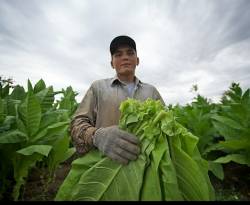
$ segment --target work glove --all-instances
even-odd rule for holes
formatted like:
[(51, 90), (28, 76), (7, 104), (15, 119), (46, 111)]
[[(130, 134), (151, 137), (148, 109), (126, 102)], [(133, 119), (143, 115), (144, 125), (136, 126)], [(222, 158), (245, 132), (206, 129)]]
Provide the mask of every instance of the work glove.
[(108, 127), (104, 128), (101, 128), (97, 129), (93, 137), (93, 144), (105, 155), (113, 160), (118, 162), (122, 164), (127, 164), (131, 160), (136, 160), (140, 152), (139, 143), (139, 139), (135, 136), (127, 132), (120, 129), (116, 126), (117, 125)]

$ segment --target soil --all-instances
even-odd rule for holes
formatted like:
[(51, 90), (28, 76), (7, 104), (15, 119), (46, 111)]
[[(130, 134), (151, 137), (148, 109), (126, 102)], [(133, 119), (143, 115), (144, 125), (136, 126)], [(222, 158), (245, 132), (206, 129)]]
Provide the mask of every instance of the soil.
[(54, 178), (52, 178), (50, 182), (47, 182), (48, 178), (48, 173), (46, 169), (42, 169), (40, 170), (34, 169), (30, 172), (32, 177), (28, 179), (25, 186), (23, 191), (23, 195), (20, 200), (23, 201), (53, 201), (56, 195), (57, 191), (67, 175), (70, 170), (71, 166), (70, 164), (61, 164), (54, 174)]
[[(224, 172), (224, 180), (222, 181), (214, 176), (215, 175), (210, 174), (210, 178), (215, 190), (216, 196), (216, 201), (250, 201), (250, 167), (233, 163), (229, 163), (224, 165), (223, 164)], [(60, 165), (56, 171), (53, 180), (46, 186), (44, 182), (47, 178), (47, 171), (42, 169), (33, 169), (29, 177), (24, 190), (20, 200), (25, 201), (53, 201), (58, 189), (69, 172), (71, 167), (71, 163), (72, 159)]]
[(210, 177), (211, 181), (215, 189), (216, 193), (216, 200), (219, 201), (250, 201), (250, 167), (232, 162), (223, 165), (224, 173), (224, 177), (223, 181), (217, 178), (213, 175), (211, 173)]
[(53, 201), (60, 186), (63, 182), (69, 172), (71, 168), (71, 162), (78, 156), (73, 156), (73, 157), (61, 164), (59, 166), (56, 170), (53, 177), (49, 177), (48, 169), (44, 168), (35, 168), (31, 170), (29, 176), (22, 192), (23, 192), (22, 197), (21, 195), (19, 201)]

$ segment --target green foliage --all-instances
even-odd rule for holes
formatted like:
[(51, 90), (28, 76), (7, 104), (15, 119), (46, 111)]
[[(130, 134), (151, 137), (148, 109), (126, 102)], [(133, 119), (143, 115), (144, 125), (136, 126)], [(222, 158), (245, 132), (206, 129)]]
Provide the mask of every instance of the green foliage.
[[(192, 103), (185, 106), (175, 105), (170, 105), (161, 113), (161, 106), (148, 103), (144, 108), (139, 110), (139, 104), (123, 104), (123, 110), (130, 114), (122, 116), (120, 123), (122, 128), (141, 137), (144, 153), (139, 158), (136, 163), (132, 162), (127, 166), (121, 166), (100, 155), (97, 150), (91, 151), (87, 156), (74, 161), (70, 172), (57, 195), (57, 199), (81, 200), (85, 199), (92, 200), (107, 200), (111, 196), (118, 200), (137, 199), (143, 200), (196, 199), (211, 199), (212, 190), (207, 175), (207, 170), (212, 171), (214, 175), (223, 181), (224, 175), (222, 165), (231, 161), (241, 164), (250, 166), (250, 90), (243, 91), (238, 83), (233, 83), (223, 95), (220, 103), (214, 104), (206, 98), (198, 94)], [(13, 80), (0, 78), (0, 155), (1, 159), (0, 168), (0, 200), (4, 199), (5, 193), (9, 190), (13, 191), (12, 195), (15, 200), (20, 199), (21, 189), (25, 184), (30, 169), (35, 166), (44, 166), (49, 169), (51, 177), (59, 164), (69, 158), (75, 151), (71, 144), (68, 134), (68, 129), (70, 118), (75, 111), (78, 105), (75, 99), (76, 94), (71, 86), (56, 92), (51, 85), (47, 87), (42, 79), (33, 85), (29, 79), (27, 83), (27, 92), (21, 85), (14, 85)], [(89, 183), (93, 178), (100, 183), (104, 183), (104, 187)], [(197, 92), (199, 87), (194, 84), (192, 91)], [(82, 198), (85, 191), (90, 198)], [(55, 100), (55, 96), (61, 96), (61, 100)], [(128, 193), (122, 196), (118, 193)], [(104, 174), (100, 176), (100, 169)], [(157, 141), (153, 136), (158, 136)]]
[[(37, 166), (37, 162), (42, 162), (50, 171), (52, 177), (54, 171), (58, 165), (69, 157), (76, 151), (70, 147), (70, 139), (68, 135), (68, 128), (72, 111), (72, 107), (56, 108), (54, 105), (55, 95), (61, 92), (54, 92), (52, 86), (46, 87), (45, 82), (41, 79), (33, 87), (29, 79), (28, 82), (28, 91), (25, 92), (24, 88), (18, 85), (16, 86), (12, 86), (12, 92), (9, 93), (10, 89), (1, 92), (0, 103), (0, 149), (1, 165), (0, 164), (1, 179), (5, 183), (1, 184), (0, 200), (6, 189), (8, 189), (9, 183), (4, 179), (11, 178), (16, 181), (13, 190), (13, 198), (18, 201), (20, 194), (20, 188), (24, 185), (30, 169), (35, 166)], [(70, 100), (75, 101), (74, 96), (70, 96)], [(66, 101), (64, 96), (61, 101)], [(69, 91), (63, 91), (67, 94)], [(8, 83), (4, 88), (9, 85)], [(1, 89), (3, 87), (1, 83)]]
[(178, 105), (171, 109), (174, 111), (174, 112), (176, 116), (176, 120), (182, 124), (184, 126), (191, 132), (196, 136), (199, 137), (198, 147), (201, 153), (204, 153), (204, 151), (209, 145), (213, 144), (214, 136), (218, 135), (217, 134), (216, 130), (212, 125), (212, 121), (211, 117), (213, 116), (214, 112), (217, 108), (216, 104), (211, 104), (207, 99), (199, 95), (198, 95), (191, 104), (186, 106), (182, 107)]
[(182, 107), (178, 105), (170, 108), (174, 112), (176, 116), (176, 120), (180, 123), (196, 136), (199, 137), (198, 145), (197, 145), (201, 155), (209, 161), (209, 170), (213, 172), (214, 175), (221, 179), (225, 178), (224, 177), (223, 170), (220, 164), (212, 162), (211, 157), (207, 156), (208, 152), (207, 151), (215, 142), (218, 135), (218, 131), (213, 125), (213, 121), (212, 119), (218, 108), (218, 105), (209, 102), (209, 100), (198, 94), (192, 103)]
[(153, 200), (214, 200), (214, 192), (208, 177), (208, 164), (205, 160), (201, 158), (197, 146), (198, 138), (193, 135), (177, 122), (172, 112), (166, 112), (160, 102), (149, 99), (142, 103), (132, 99), (128, 99), (120, 105), (121, 116), (119, 124), (120, 128), (132, 133), (139, 137), (141, 148), (141, 153), (136, 161), (132, 161), (126, 166), (119, 164), (100, 154), (97, 150), (93, 150), (85, 156), (74, 161), (70, 172), (57, 193), (56, 200), (110, 200), (140, 200), (144, 201)]
[(213, 116), (213, 124), (223, 138), (219, 143), (209, 148), (209, 151), (215, 150), (219, 150), (224, 151), (225, 155), (217, 159), (216, 158), (216, 162), (223, 163), (227, 163), (233, 161), (240, 164), (244, 164), (250, 166), (250, 118), (250, 93), (248, 88), (244, 93), (239, 85), (233, 82), (230, 88), (227, 92), (225, 92), (221, 100), (222, 104), (219, 109), (215, 116)]
[(4, 98), (9, 95), (9, 92), (12, 87), (13, 89), (13, 84), (14, 84), (12, 79), (11, 78), (5, 79), (0, 76), (0, 97), (3, 98)]
[(58, 102), (54, 105), (59, 107), (59, 109), (64, 109), (68, 110), (68, 114), (71, 115), (74, 113), (78, 105), (77, 100), (76, 102), (75, 97), (77, 94), (78, 93), (74, 92), (71, 86), (70, 86), (65, 89), (67, 90), (62, 89), (63, 98), (61, 98), (61, 101), (56, 101)]
[(233, 161), (240, 164), (245, 164), (250, 166), (249, 156), (250, 156), (250, 101), (249, 88), (244, 92), (237, 83), (232, 83), (228, 91), (224, 93), (221, 99), (221, 103), (215, 104), (210, 102), (205, 98), (199, 95), (194, 100), (190, 105), (169, 107), (170, 111), (172, 109), (177, 117), (177, 121), (187, 128), (195, 135), (199, 137), (198, 147), (203, 157), (209, 160), (209, 168), (218, 178), (223, 179), (224, 175), (222, 169), (221, 164)]

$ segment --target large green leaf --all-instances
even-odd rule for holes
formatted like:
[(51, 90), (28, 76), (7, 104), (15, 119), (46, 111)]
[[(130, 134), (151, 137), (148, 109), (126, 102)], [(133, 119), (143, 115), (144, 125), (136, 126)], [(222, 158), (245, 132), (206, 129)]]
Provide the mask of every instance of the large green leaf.
[(235, 140), (231, 140), (223, 141), (219, 143), (221, 147), (228, 149), (232, 151), (238, 151), (243, 149), (248, 150), (250, 150), (250, 138), (242, 138)]
[(234, 129), (220, 122), (214, 121), (212, 123), (215, 128), (219, 133), (219, 134), (225, 138), (225, 140), (232, 140), (239, 137), (239, 132), (240, 134), (239, 130)]
[(211, 117), (211, 118), (220, 122), (232, 128), (237, 129), (243, 129), (242, 125), (235, 121), (231, 119), (224, 116), (221, 116), (215, 115)]
[(39, 143), (44, 144), (50, 142), (55, 142), (57, 139), (62, 137), (65, 136), (67, 130), (69, 125), (69, 121), (65, 121), (67, 122), (57, 122), (52, 124), (45, 128), (41, 130), (31, 139), (30, 138), (30, 143)]
[(51, 151), (52, 147), (51, 145), (32, 145), (27, 147), (26, 147), (19, 150), (17, 150), (17, 153), (24, 155), (31, 155), (35, 153), (38, 153), (44, 156), (48, 156), (49, 152)]
[(23, 87), (19, 85), (18, 85), (16, 86), (15, 86), (10, 96), (11, 99), (16, 100), (24, 100), (24, 99), (26, 95), (25, 91)]
[(33, 87), (31, 81), (28, 79), (27, 85), (28, 89), (28, 94), (34, 93), (33, 92)]
[[(65, 121), (63, 120), (62, 120), (61, 116), (63, 116), (67, 115), (67, 110), (51, 110), (47, 112), (42, 114), (41, 123), (40, 121), (40, 126), (39, 130), (43, 129), (55, 123), (62, 121)], [(69, 118), (68, 116), (67, 121)]]
[(9, 98), (6, 99), (7, 107), (7, 111), (8, 115), (15, 116), (17, 115), (18, 106), (21, 104), (21, 100), (16, 100)]
[(35, 95), (31, 94), (29, 94), (26, 99), (26, 100), (21, 106), (19, 110), (22, 118), (24, 120), (27, 131), (30, 137), (31, 137), (38, 131), (41, 119), (41, 108), (38, 100)]
[(86, 156), (78, 158), (72, 162), (72, 167), (67, 177), (63, 182), (59, 189), (55, 198), (56, 201), (62, 201), (69, 200), (73, 200), (73, 196), (72, 193), (76, 188), (79, 181), (83, 173), (90, 168), (99, 161), (101, 160), (101, 156), (99, 152), (96, 150), (91, 150)]
[(52, 105), (54, 101), (54, 94), (52, 86), (49, 87), (44, 89), (39, 91), (39, 92), (36, 93), (36, 95), (39, 100), (42, 110), (42, 112), (45, 112), (52, 108)]
[(207, 182), (204, 177), (199, 167), (192, 158), (174, 144), (171, 145), (173, 155), (172, 159), (176, 170), (178, 182), (179, 187), (183, 195), (184, 199), (189, 201), (206, 200), (210, 200), (209, 190)]
[(20, 130), (22, 132), (27, 134), (28, 133), (26, 127), (23, 122), (22, 120), (17, 117), (16, 120), (16, 122), (18, 130)]
[(249, 106), (250, 100), (250, 89), (247, 89), (244, 94), (243, 93), (242, 100), (243, 104), (248, 104)]
[(2, 133), (7, 132), (11, 130), (16, 129), (15, 122), (15, 117), (13, 116), (6, 116), (3, 122), (0, 126), (0, 133)]
[[(150, 161), (148, 161), (149, 164), (146, 169), (144, 175), (145, 180), (143, 182), (141, 193), (140, 200), (145, 201), (151, 201), (172, 200), (178, 200), (182, 199), (182, 198), (179, 192), (178, 185), (177, 187), (171, 186), (171, 183), (165, 180), (164, 181), (160, 181), (165, 177), (166, 180), (165, 172), (164, 172), (160, 169), (163, 162), (167, 162), (168, 159), (164, 158), (170, 156), (165, 154), (166, 152), (166, 142), (162, 134), (159, 138), (159, 142), (154, 144), (156, 145), (155, 146), (151, 148)], [(175, 169), (168, 169), (168, 174), (172, 176), (173, 176), (172, 171), (175, 175)], [(162, 190), (164, 186), (168, 190), (164, 191)], [(173, 195), (171, 194), (176, 193)], [(173, 179), (172, 182), (174, 181)]]
[(160, 161), (160, 173), (161, 185), (163, 189), (163, 200), (168, 201), (172, 200), (176, 201), (180, 201), (184, 200), (181, 192), (179, 188), (176, 172), (176, 170), (172, 160), (171, 159), (169, 151), (168, 143), (166, 143), (167, 150), (166, 151), (164, 154), (163, 159), (166, 159)]
[(34, 88), (34, 93), (37, 93), (46, 88), (46, 85), (44, 81), (42, 80), (44, 79), (40, 79), (35, 85)]
[(63, 162), (73, 155), (75, 152), (75, 148), (69, 148), (70, 140), (70, 138), (66, 133), (63, 138), (60, 138), (53, 143), (53, 147), (49, 155), (49, 160), (48, 158), (49, 165), (48, 163), (50, 173), (53, 174), (53, 173), (58, 165), (62, 162)]
[(225, 179), (224, 178), (224, 174), (222, 165), (220, 163), (216, 163), (212, 161), (209, 161), (209, 169), (215, 176), (221, 180)]
[(23, 142), (28, 140), (28, 138), (26, 134), (18, 130), (11, 130), (6, 132), (0, 133), (0, 144), (10, 144)]
[(8, 96), (10, 87), (8, 83), (7, 85), (5, 85), (1, 90), (1, 94), (0, 92), (1, 96), (0, 97), (3, 98), (7, 97)]
[(1, 96), (0, 98), (0, 125), (4, 120), (6, 115), (4, 113), (4, 107), (3, 102)]
[(77, 153), (76, 152), (76, 148), (75, 147), (71, 147), (67, 149), (66, 152), (65, 151), (62, 155), (61, 154), (59, 158), (60, 160), (59, 161), (60, 163), (65, 161), (69, 159), (69, 158), (73, 156), (73, 154)]
[[(85, 172), (81, 177), (74, 192), (72, 192), (73, 200), (88, 200), (92, 201), (103, 200), (139, 200), (138, 195), (142, 181), (143, 173), (138, 172), (138, 170), (142, 170), (145, 165), (145, 161), (139, 158), (136, 163), (131, 162), (130, 164), (121, 169), (123, 166), (110, 160), (109, 158), (105, 157), (98, 162), (92, 167)], [(135, 182), (132, 186), (130, 181), (128, 180), (133, 177)], [(143, 168), (138, 168), (138, 166)]]
[(215, 160), (214, 162), (217, 163), (227, 163), (231, 161), (241, 164), (244, 164), (250, 166), (250, 160), (248, 155), (244, 154), (229, 154), (224, 157), (221, 157)]

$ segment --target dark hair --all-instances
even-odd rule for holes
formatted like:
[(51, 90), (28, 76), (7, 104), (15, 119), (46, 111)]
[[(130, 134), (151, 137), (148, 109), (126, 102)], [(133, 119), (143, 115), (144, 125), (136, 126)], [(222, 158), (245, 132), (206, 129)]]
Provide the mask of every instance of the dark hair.
[(120, 46), (122, 46), (126, 45), (132, 48), (136, 51), (136, 44), (134, 40), (130, 37), (129, 36), (121, 35), (122, 36), (118, 36), (114, 38), (111, 42), (110, 47), (110, 52), (112, 56)]

